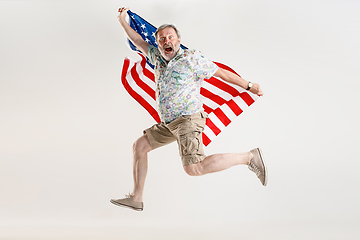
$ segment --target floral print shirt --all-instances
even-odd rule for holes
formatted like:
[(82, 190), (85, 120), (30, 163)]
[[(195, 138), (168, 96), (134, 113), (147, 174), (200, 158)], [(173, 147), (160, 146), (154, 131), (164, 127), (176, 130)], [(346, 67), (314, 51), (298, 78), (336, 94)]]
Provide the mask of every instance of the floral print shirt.
[(150, 44), (148, 51), (148, 57), (151, 63), (155, 66), (154, 71), (156, 87), (156, 99), (160, 116), (163, 122), (168, 123), (174, 120), (181, 115), (190, 115), (202, 110), (202, 102), (200, 96), (200, 92), (201, 84), (204, 78), (209, 79), (214, 75), (218, 68), (213, 62), (203, 57), (200, 51), (194, 50), (182, 49), (180, 48), (176, 56), (168, 63), (164, 59), (158, 49)]

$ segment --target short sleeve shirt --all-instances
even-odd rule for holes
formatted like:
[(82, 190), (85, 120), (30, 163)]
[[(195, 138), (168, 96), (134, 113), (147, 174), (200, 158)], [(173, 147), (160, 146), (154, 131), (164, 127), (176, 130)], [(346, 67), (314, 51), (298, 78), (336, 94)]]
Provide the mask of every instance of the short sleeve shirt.
[(148, 47), (148, 57), (150, 61), (154, 66), (154, 71), (156, 87), (156, 100), (160, 116), (163, 122), (167, 123), (172, 121), (182, 115), (190, 115), (202, 110), (202, 104), (200, 92), (201, 84), (204, 78), (209, 79), (214, 75), (218, 68), (213, 62), (205, 58), (200, 51), (194, 50), (182, 49), (180, 48), (176, 56), (171, 61), (167, 63), (157, 48), (151, 45)]

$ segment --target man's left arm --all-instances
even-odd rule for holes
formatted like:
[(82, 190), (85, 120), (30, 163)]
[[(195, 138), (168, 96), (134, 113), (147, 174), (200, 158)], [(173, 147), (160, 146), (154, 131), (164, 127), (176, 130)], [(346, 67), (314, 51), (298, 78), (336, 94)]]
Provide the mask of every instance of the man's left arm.
[[(241, 77), (227, 70), (220, 68), (218, 68), (218, 69), (213, 76), (218, 77), (227, 82), (235, 84), (245, 89), (248, 89), (249, 85), (250, 82), (247, 81)], [(255, 83), (252, 83), (252, 85), (249, 90), (251, 92), (260, 96), (263, 96), (263, 93), (261, 89), (259, 84)]]

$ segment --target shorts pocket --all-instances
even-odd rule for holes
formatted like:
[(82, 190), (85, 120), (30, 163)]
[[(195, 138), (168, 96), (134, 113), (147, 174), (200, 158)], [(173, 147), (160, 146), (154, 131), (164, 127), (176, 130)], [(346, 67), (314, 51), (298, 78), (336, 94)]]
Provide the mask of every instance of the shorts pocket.
[(191, 133), (180, 135), (180, 152), (182, 155), (183, 156), (195, 155), (198, 153), (200, 146), (201, 142), (199, 137), (201, 133), (199, 132), (193, 132)]

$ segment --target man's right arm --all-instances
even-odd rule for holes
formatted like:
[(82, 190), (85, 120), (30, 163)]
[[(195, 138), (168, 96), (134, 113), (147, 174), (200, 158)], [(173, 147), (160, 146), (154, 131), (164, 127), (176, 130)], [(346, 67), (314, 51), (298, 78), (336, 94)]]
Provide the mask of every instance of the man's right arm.
[(144, 54), (145, 54), (147, 57), (149, 44), (143, 40), (141, 36), (132, 29), (126, 21), (125, 18), (129, 9), (130, 8), (120, 8), (119, 11), (120, 13), (118, 17), (118, 21), (119, 21), (124, 30), (124, 31), (133, 44)]

